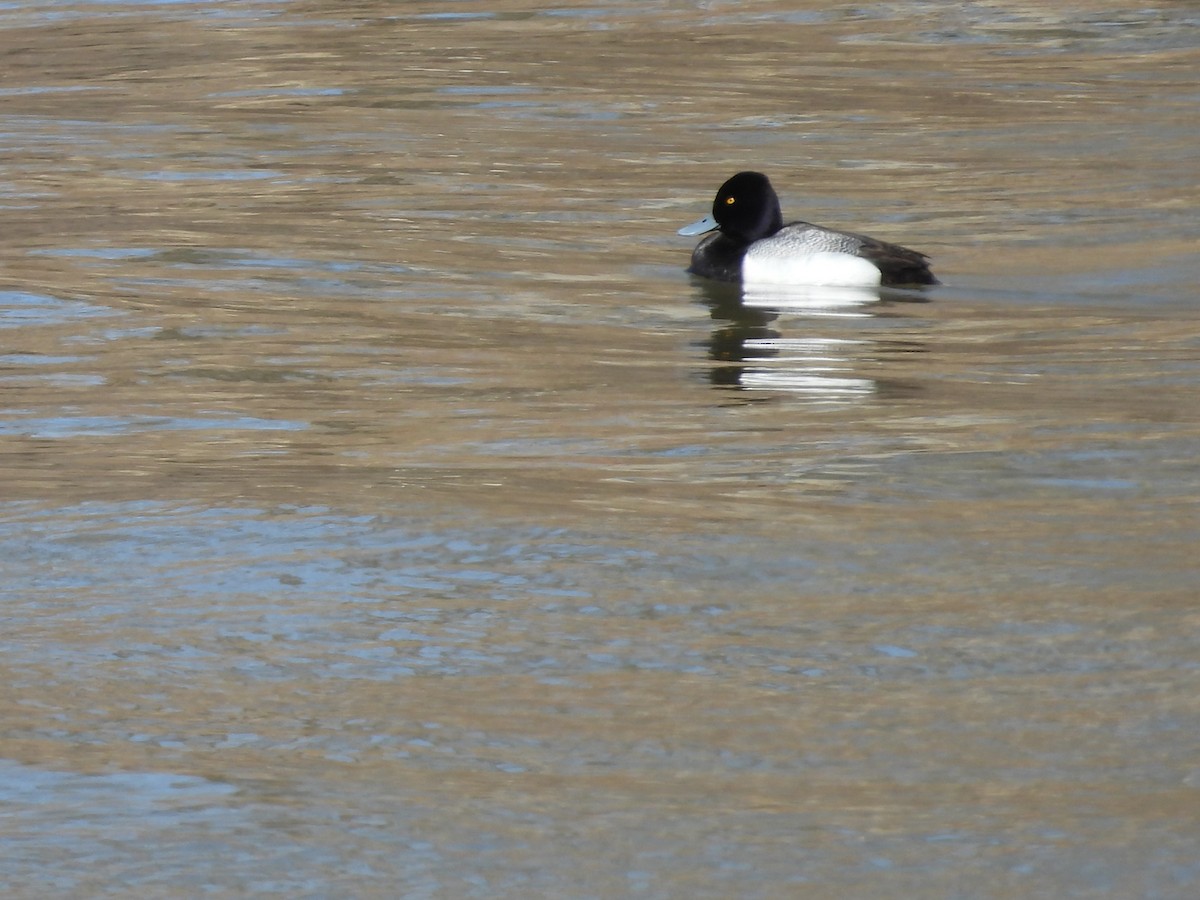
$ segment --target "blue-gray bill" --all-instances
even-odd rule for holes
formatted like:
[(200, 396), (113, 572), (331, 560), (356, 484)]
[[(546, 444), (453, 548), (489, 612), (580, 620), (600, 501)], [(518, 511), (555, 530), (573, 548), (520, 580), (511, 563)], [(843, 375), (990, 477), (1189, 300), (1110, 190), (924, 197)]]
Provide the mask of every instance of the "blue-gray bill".
[(677, 233), (685, 236), (697, 235), (712, 231), (719, 227), (717, 222), (712, 215), (708, 215), (693, 223), (679, 229)]

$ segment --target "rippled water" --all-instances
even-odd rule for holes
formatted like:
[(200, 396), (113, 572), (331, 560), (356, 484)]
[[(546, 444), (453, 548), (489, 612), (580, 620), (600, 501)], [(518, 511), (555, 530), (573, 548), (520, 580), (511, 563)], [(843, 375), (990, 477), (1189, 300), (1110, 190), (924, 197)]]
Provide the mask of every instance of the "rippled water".
[[(1193, 5), (694, 2), (81, 2), (0, 4), (3, 272), (0, 293), (0, 566), (4, 612), (0, 760), (0, 885), (8, 897), (1194, 897), (1200, 888), (1199, 650), (1200, 319), (1195, 221), (1200, 14)], [(944, 285), (924, 295), (817, 291), (748, 297), (685, 275), (691, 244), (674, 230), (704, 212), (721, 180), (742, 167), (769, 172), (790, 215), (893, 239), (930, 253)]]

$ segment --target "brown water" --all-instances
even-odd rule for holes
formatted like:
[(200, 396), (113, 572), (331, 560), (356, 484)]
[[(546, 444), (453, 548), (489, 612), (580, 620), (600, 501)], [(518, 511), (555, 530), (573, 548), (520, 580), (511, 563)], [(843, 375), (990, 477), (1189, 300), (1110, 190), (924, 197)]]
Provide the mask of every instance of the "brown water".
[[(0, 289), (0, 583), (4, 584), (0, 711), (0, 886), (7, 897), (808, 898), (1196, 897), (1200, 892), (1200, 316), (1196, 230), (1200, 81), (1196, 5), (699, 2), (16, 2), (0, 5), (3, 273)], [(673, 233), (703, 213), (722, 178), (749, 166), (771, 174), (789, 214), (901, 241), (930, 253), (945, 285), (925, 297), (838, 304), (833, 295), (742, 303), (683, 274), (692, 242)]]

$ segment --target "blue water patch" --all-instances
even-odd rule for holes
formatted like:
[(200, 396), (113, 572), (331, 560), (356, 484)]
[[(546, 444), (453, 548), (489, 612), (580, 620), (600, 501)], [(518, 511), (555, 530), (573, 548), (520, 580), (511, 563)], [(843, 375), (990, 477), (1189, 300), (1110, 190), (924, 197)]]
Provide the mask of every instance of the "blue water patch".
[(82, 358), (74, 356), (54, 356), (35, 353), (12, 353), (8, 354), (0, 354), (0, 366), (29, 366), (66, 365), (79, 362)]
[(0, 89), (0, 97), (15, 96), (23, 96), (65, 93), (75, 93), (87, 91), (98, 91), (104, 89), (97, 86), (85, 85), (63, 85), (45, 86), (35, 85)]
[(281, 177), (283, 172), (269, 169), (213, 169), (209, 170), (159, 170), (146, 172), (142, 171), (126, 171), (115, 174), (134, 180), (173, 182), (206, 181), (245, 181), (262, 180)]
[(23, 374), (13, 375), (0, 375), (0, 383), (10, 384), (17, 383), (34, 383), (64, 387), (86, 387), (103, 385), (107, 380), (102, 376), (93, 374), (31, 371)]
[(497, 18), (497, 14), (492, 12), (439, 12), (435, 13), (424, 13), (413, 16), (414, 19), (436, 21), (470, 21), (485, 20)]
[(192, 7), (196, 18), (211, 18), (250, 19), (252, 24), (270, 15), (275, 4), (238, 3), (231, 0), (80, 0), (44, 0), (44, 2), (12, 2), (0, 4), (0, 28), (11, 29), (47, 26), (78, 22), (92, 22), (144, 16), (153, 11), (152, 7), (168, 7), (177, 18), (180, 14), (174, 10)]
[(880, 645), (874, 645), (873, 649), (886, 656), (894, 658), (913, 658), (919, 655), (916, 651), (910, 649), (892, 645), (878, 644)]
[(19, 291), (0, 291), (0, 329), (7, 328), (54, 325), (78, 319), (120, 315), (117, 310), (76, 300), (69, 300), (41, 294)]
[(152, 256), (159, 251), (150, 248), (108, 247), (78, 247), (74, 248), (58, 248), (38, 249), (30, 251), (29, 255), (36, 256), (95, 259), (114, 261), (133, 259), (143, 259)]
[(21, 810), (54, 805), (68, 807), (67, 797), (73, 796), (92, 805), (107, 795), (109, 811), (120, 809), (123, 816), (127, 816), (166, 811), (177, 803), (189, 807), (198, 802), (214, 800), (236, 794), (238, 790), (234, 786), (194, 776), (159, 772), (126, 772), (94, 775), (37, 768), (7, 760), (0, 760), (0, 801), (6, 805), (8, 815), (19, 814)]
[[(612, 622), (677, 617), (682, 624), (693, 620), (691, 604), (654, 612), (648, 607), (670, 573), (696, 565), (608, 539), (538, 526), (513, 527), (344, 516), (318, 509), (207, 509), (149, 503), (92, 504), (42, 513), (35, 504), (0, 505), (0, 556), (8, 597), (6, 616), (64, 616), (88, 627), (88, 646), (26, 648), (43, 661), (60, 656), (68, 668), (114, 657), (131, 666), (208, 669), (220, 660), (251, 678), (284, 678), (288, 666), (304, 658), (314, 677), (393, 679), (421, 672), (448, 674), (496, 671), (545, 673), (635, 668), (699, 673), (710, 669), (699, 651), (676, 639), (655, 644), (597, 643), (588, 635)], [(694, 620), (704, 628), (719, 620), (707, 600), (696, 608)], [(16, 645), (1, 643), (5, 652), (24, 653)], [(111, 628), (124, 636), (104, 640)]]
[(334, 97), (346, 95), (347, 91), (342, 88), (312, 88), (290, 87), (274, 87), (261, 89), (218, 92), (207, 95), (212, 99), (255, 99), (275, 97)]
[(77, 416), (66, 415), (50, 418), (44, 417), (23, 419), (14, 417), (0, 420), (0, 434), (10, 434), (49, 439), (60, 439), (87, 436), (107, 436), (152, 431), (210, 430), (299, 431), (311, 427), (307, 422), (263, 419), (249, 416), (204, 418), (194, 417), (120, 416)]
[[(90, 640), (28, 647), (0, 641), (0, 650), (14, 658), (30, 652), (68, 667), (116, 658), (131, 667), (205, 670), (219, 663), (249, 678), (287, 679), (289, 668), (303, 663), (310, 678), (389, 680), (427, 674), (527, 673), (552, 681), (598, 671), (660, 671), (712, 676), (728, 669), (758, 673), (772, 691), (801, 691), (813, 678), (847, 680), (977, 679), (1003, 673), (1094, 672), (1127, 666), (1173, 668), (1191, 651), (1187, 647), (1112, 641), (1112, 636), (1060, 616), (1016, 642), (1002, 623), (965, 613), (947, 630), (882, 606), (871, 618), (858, 615), (850, 631), (834, 609), (811, 607), (811, 596), (842, 593), (905, 599), (930, 578), (920, 546), (877, 543), (868, 562), (840, 547), (784, 535), (779, 541), (710, 535), (652, 549), (631, 544), (624, 535), (571, 531), (524, 523), (492, 524), (409, 510), (407, 517), (348, 516), (323, 508), (209, 508), (148, 502), (119, 504), (93, 503), (46, 511), (33, 503), (0, 504), (0, 568), (6, 588), (5, 614), (16, 624), (30, 617), (64, 616)], [(654, 640), (631, 639), (649, 627)], [(877, 588), (881, 570), (891, 579)]]

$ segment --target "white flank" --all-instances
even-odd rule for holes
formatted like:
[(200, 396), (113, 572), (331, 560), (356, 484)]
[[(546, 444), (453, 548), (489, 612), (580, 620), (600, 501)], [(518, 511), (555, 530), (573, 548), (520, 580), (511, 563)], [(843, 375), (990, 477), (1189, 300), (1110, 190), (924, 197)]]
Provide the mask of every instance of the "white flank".
[(795, 286), (806, 285), (855, 286), (878, 286), (881, 281), (881, 272), (875, 265), (863, 258), (843, 252), (821, 251), (798, 255), (793, 254), (781, 255), (767, 240), (751, 246), (744, 257), (742, 276), (743, 284), (748, 287), (758, 285)]

